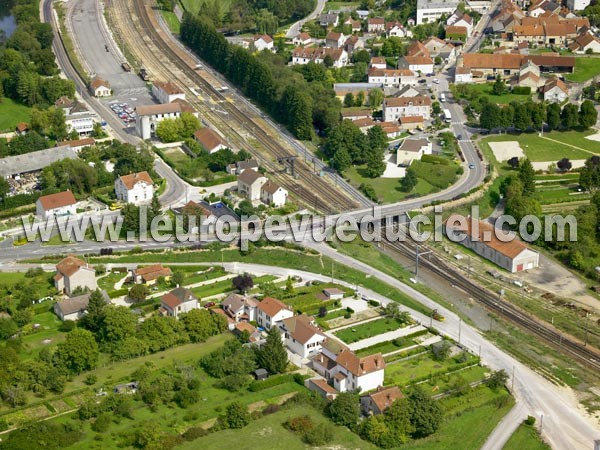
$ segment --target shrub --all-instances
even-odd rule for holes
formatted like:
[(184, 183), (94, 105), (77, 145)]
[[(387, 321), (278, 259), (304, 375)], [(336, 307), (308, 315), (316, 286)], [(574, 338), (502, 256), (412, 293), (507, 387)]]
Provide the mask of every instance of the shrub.
[(368, 304), (371, 306), (377, 307), (381, 304), (376, 300), (371, 299), (371, 300), (368, 301)]
[(289, 430), (295, 432), (312, 430), (311, 429), (315, 426), (310, 416), (306, 415), (302, 415), (304, 416), (299, 416), (291, 418), (284, 422), (283, 426)]
[(280, 406), (276, 404), (271, 404), (269, 405), (263, 409), (262, 413), (263, 415), (267, 415), (275, 413), (279, 411), (280, 410)]
[(24, 276), (27, 278), (33, 278), (44, 274), (44, 270), (40, 267), (35, 267), (37, 268), (32, 268), (28, 269)]
[(183, 433), (182, 437), (187, 441), (192, 441), (201, 437), (205, 436), (209, 434), (209, 431), (203, 428), (199, 427), (192, 427)]
[(531, 93), (531, 88), (527, 86), (516, 86), (512, 89), (512, 93), (516, 95), (530, 95)]
[(448, 165), (450, 164), (450, 160), (446, 158), (434, 155), (424, 155), (421, 157), (421, 161), (435, 164)]
[(94, 385), (97, 381), (97, 376), (93, 374), (88, 374), (90, 375), (87, 375), (84, 381), (85, 384), (89, 386)]
[(529, 426), (533, 426), (535, 424), (536, 420), (536, 418), (532, 416), (528, 416), (526, 420), (525, 419), (525, 424)]
[(98, 433), (102, 433), (106, 432), (109, 428), (111, 423), (111, 415), (108, 413), (104, 413), (97, 417), (97, 418), (92, 424), (91, 426), (92, 430)]
[(346, 312), (343, 317), (345, 318), (343, 319), (350, 319), (352, 314), (350, 312)]
[(333, 438), (333, 431), (331, 426), (327, 424), (320, 424), (304, 433), (303, 440), (308, 444), (314, 446), (321, 446), (326, 444), (330, 442)]
[(73, 321), (68, 320), (63, 322), (62, 322), (60, 326), (59, 327), (59, 331), (67, 333), (71, 331), (76, 327), (76, 323)]
[(264, 390), (277, 385), (284, 384), (290, 382), (295, 381), (293, 375), (289, 374), (284, 374), (277, 376), (273, 376), (265, 380), (256, 380), (249, 386), (248, 390), (252, 392), (256, 392)]

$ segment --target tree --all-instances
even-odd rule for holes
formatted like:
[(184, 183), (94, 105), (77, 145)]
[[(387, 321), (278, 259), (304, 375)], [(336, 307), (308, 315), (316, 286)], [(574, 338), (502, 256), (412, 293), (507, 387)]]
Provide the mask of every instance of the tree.
[(561, 119), (563, 127), (570, 130), (578, 126), (579, 121), (578, 114), (578, 109), (576, 105), (569, 103), (563, 107), (561, 114)]
[(513, 103), (514, 115), (514, 126), (518, 129), (524, 131), (528, 130), (532, 125), (532, 118), (530, 110), (526, 104), (518, 103)]
[(585, 265), (585, 259), (583, 255), (580, 251), (577, 250), (573, 251), (569, 254), (569, 265), (575, 269), (577, 270), (581, 270)]
[(505, 385), (508, 379), (508, 375), (503, 369), (501, 370), (495, 371), (490, 375), (486, 381), (486, 384), (492, 389), (497, 389)]
[(194, 132), (201, 128), (200, 120), (191, 113), (189, 112), (183, 112), (178, 120), (179, 120), (181, 129), (180, 139), (188, 138), (193, 136)]
[(374, 110), (379, 108), (383, 102), (384, 94), (380, 89), (376, 88), (374, 89), (373, 89), (369, 92), (368, 97), (370, 107)]
[(355, 100), (354, 95), (350, 92), (349, 92), (345, 95), (344, 100), (344, 106), (346, 107), (350, 107), (354, 106), (355, 102)]
[(396, 441), (395, 446), (397, 446), (408, 441), (410, 434), (414, 432), (414, 425), (411, 423), (410, 410), (407, 399), (401, 398), (396, 400), (385, 410), (384, 415), (386, 423), (393, 434), (393, 440)]
[(183, 323), (191, 341), (192, 342), (203, 342), (211, 336), (218, 334), (222, 331), (222, 327), (218, 324), (217, 320), (220, 319), (219, 315), (212, 314), (207, 309), (196, 309), (182, 315), (179, 320)]
[(557, 103), (551, 103), (546, 109), (546, 120), (547, 126), (550, 131), (555, 130), (559, 128), (561, 124), (561, 106)]
[(290, 296), (294, 294), (295, 290), (293, 281), (291, 277), (292, 276), (288, 276), (287, 281), (286, 279), (285, 293)]
[(97, 333), (102, 327), (104, 316), (104, 312), (107, 306), (107, 303), (102, 292), (97, 288), (90, 296), (86, 315), (83, 316), (81, 320), (81, 325), (93, 333)]
[(333, 57), (329, 54), (328, 54), (324, 57), (323, 62), (323, 64), (328, 68), (329, 68), (333, 67), (334, 63)]
[(367, 137), (355, 124), (348, 120), (343, 120), (341, 124), (332, 130), (327, 138), (324, 148), (325, 153), (334, 160), (335, 166), (338, 170), (343, 170), (351, 164), (362, 164), (366, 162), (366, 156), (368, 153), (368, 141)]
[(600, 157), (594, 156), (587, 160), (583, 166), (580, 171), (579, 184), (587, 191), (594, 191), (600, 188)]
[(383, 156), (380, 152), (372, 151), (367, 158), (367, 163), (366, 172), (367, 176), (371, 178), (375, 178), (379, 177), (383, 175), (387, 167), (387, 165), (383, 158)]
[(364, 91), (359, 91), (355, 99), (355, 106), (358, 107), (362, 107), (364, 103), (365, 99), (365, 95)]
[(565, 172), (570, 170), (572, 168), (572, 164), (570, 160), (567, 158), (563, 158), (557, 162), (557, 166), (561, 172)]
[(579, 116), (579, 124), (582, 128), (586, 129), (596, 124), (598, 115), (597, 111), (594, 106), (593, 102), (590, 100), (584, 100), (580, 107)]
[(119, 345), (122, 341), (135, 335), (138, 321), (136, 317), (129, 308), (122, 306), (118, 306), (110, 305), (104, 310), (104, 314), (100, 332), (102, 342), (114, 345)]
[(249, 273), (244, 273), (233, 278), (232, 283), (233, 287), (237, 289), (240, 292), (244, 292), (250, 289), (254, 286), (254, 282), (252, 277)]
[(352, 392), (342, 392), (329, 404), (329, 414), (333, 422), (339, 425), (350, 427), (354, 426), (358, 421), (360, 414), (360, 404), (358, 395)]
[(18, 327), (15, 321), (11, 318), (0, 318), (0, 339), (3, 340), (10, 338), (18, 332)]
[(271, 374), (282, 373), (285, 371), (288, 361), (287, 352), (283, 344), (280, 333), (277, 328), (273, 326), (269, 331), (264, 345), (257, 350), (256, 355), (256, 359), (259, 366), (265, 369)]
[(182, 133), (182, 123), (176, 119), (164, 119), (159, 122), (156, 128), (156, 136), (163, 142), (167, 143), (174, 142), (180, 140)]
[(498, 74), (492, 88), (492, 92), (493, 94), (498, 96), (503, 95), (506, 91), (506, 85), (500, 76)]
[(228, 405), (224, 415), (219, 417), (218, 423), (225, 428), (235, 429), (239, 429), (244, 427), (249, 424), (251, 419), (247, 407), (241, 403), (236, 401)]
[(440, 361), (444, 361), (450, 356), (451, 350), (452, 345), (447, 341), (442, 341), (432, 345), (432, 352), (435, 360)]
[(416, 185), (418, 181), (418, 179), (414, 171), (410, 167), (406, 169), (406, 174), (404, 178), (402, 179), (401, 184), (401, 190), (404, 192), (409, 192), (413, 190), (413, 189)]
[(58, 365), (62, 366), (72, 373), (77, 374), (83, 371), (93, 368), (97, 362), (99, 355), (98, 347), (93, 335), (90, 331), (78, 328), (68, 333), (65, 341), (58, 344), (55, 355)]
[(184, 282), (185, 278), (185, 275), (182, 273), (184, 272), (174, 272), (172, 277), (171, 280), (172, 284), (176, 286), (182, 286)]
[(485, 129), (490, 130), (500, 127), (500, 108), (497, 104), (488, 102), (484, 104), (482, 111), (480, 115), (480, 127)]
[(535, 172), (532, 165), (531, 161), (529, 159), (525, 159), (520, 163), (519, 172), (519, 178), (523, 186), (523, 195), (532, 195), (535, 191)]
[(414, 428), (413, 437), (420, 438), (427, 436), (437, 431), (443, 420), (443, 412), (439, 404), (425, 393), (418, 385), (411, 388), (407, 395), (407, 405), (410, 412), (411, 423)]
[(205, 371), (214, 378), (223, 378), (226, 376), (234, 374), (241, 374), (246, 375), (256, 368), (256, 354), (252, 349), (242, 346), (240, 342), (236, 340), (229, 340), (220, 348), (203, 357), (200, 361), (200, 364)]
[(514, 169), (518, 168), (520, 163), (519, 159), (517, 156), (513, 156), (515, 157), (512, 157), (507, 161), (508, 165), (512, 167)]
[(150, 293), (149, 288), (144, 284), (136, 284), (128, 291), (128, 298), (135, 302), (140, 302), (145, 300)]

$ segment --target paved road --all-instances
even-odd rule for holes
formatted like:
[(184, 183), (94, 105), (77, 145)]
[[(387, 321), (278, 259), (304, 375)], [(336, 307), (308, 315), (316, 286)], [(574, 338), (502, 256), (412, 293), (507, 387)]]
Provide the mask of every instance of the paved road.
[(522, 402), (518, 402), (511, 410), (498, 424), (486, 441), (480, 450), (502, 450), (512, 435), (520, 425), (528, 416), (526, 408)]
[(289, 29), (286, 34), (286, 37), (292, 38), (299, 34), (302, 27), (306, 22), (313, 20), (319, 16), (322, 12), (326, 4), (327, 0), (318, 0), (314, 11), (306, 17), (294, 23)]
[[(108, 107), (89, 94), (86, 86), (70, 63), (68, 56), (63, 46), (58, 33), (58, 25), (55, 20), (52, 8), (52, 4), (51, 0), (43, 0), (42, 7), (42, 18), (44, 22), (51, 23), (53, 27), (54, 33), (53, 51), (56, 56), (58, 64), (66, 77), (74, 81), (77, 91), (80, 96), (98, 116), (102, 118), (111, 128), (113, 132), (120, 140), (137, 146), (141, 142), (139, 138), (133, 134), (133, 129), (129, 129), (125, 130), (122, 123)], [(172, 169), (161, 160), (157, 158), (154, 168), (158, 175), (167, 180), (167, 187), (160, 198), (162, 205), (178, 204), (184, 199), (189, 185), (182, 180), (174, 173)]]

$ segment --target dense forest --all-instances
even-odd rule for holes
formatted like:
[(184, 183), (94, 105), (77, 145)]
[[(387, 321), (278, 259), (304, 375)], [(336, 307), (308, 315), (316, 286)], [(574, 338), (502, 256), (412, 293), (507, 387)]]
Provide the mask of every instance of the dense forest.
[(229, 44), (224, 37), (209, 20), (186, 13), (181, 24), (181, 39), (203, 59), (226, 77), (246, 95), (259, 104), (277, 120), (286, 126), (298, 139), (311, 139), (313, 134), (313, 126), (321, 133), (325, 133), (339, 124), (340, 120), (341, 103), (336, 98), (330, 82), (327, 78), (325, 71), (316, 77), (309, 77), (310, 82), (299, 72), (287, 66), (284, 58), (275, 54), (254, 55), (242, 47)]
[[(5, 96), (28, 106), (36, 106), (44, 108), (52, 104), (60, 97), (64, 95), (73, 96), (75, 91), (73, 82), (59, 77), (54, 55), (51, 48), (53, 39), (53, 32), (50, 24), (41, 23), (39, 17), (39, 0), (14, 0), (10, 4), (10, 10), (16, 19), (17, 27), (13, 34), (0, 42), (0, 100)], [(3, 1), (3, 15), (7, 10), (6, 6)]]

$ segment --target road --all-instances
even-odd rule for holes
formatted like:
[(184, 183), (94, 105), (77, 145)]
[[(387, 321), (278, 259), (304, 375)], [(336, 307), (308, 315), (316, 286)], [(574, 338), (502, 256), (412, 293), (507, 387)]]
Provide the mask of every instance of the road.
[(317, 4), (314, 11), (306, 17), (296, 22), (290, 27), (286, 33), (286, 38), (292, 38), (296, 36), (296, 35), (300, 33), (302, 27), (305, 23), (315, 19), (321, 14), (326, 4), (327, 0), (317, 0)]
[[(114, 135), (122, 141), (138, 146), (141, 140), (130, 131), (124, 129), (122, 123), (108, 107), (89, 94), (86, 86), (73, 67), (60, 38), (51, 0), (42, 0), (42, 18), (44, 22), (52, 24), (54, 34), (53, 49), (58, 64), (64, 75), (75, 83), (77, 92), (82, 99), (88, 104), (90, 108), (110, 126)], [(156, 157), (154, 168), (158, 175), (167, 180), (167, 186), (164, 192), (160, 197), (161, 204), (165, 205), (178, 204), (184, 199), (189, 185), (179, 178), (173, 170), (160, 159)]]

